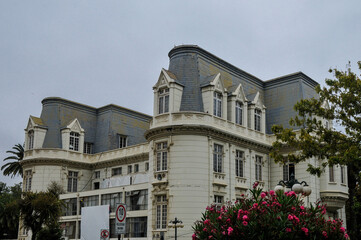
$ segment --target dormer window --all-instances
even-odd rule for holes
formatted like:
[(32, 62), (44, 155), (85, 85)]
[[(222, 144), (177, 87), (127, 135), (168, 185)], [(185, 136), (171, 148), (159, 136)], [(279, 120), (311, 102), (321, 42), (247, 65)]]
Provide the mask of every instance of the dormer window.
[(214, 92), (214, 96), (213, 100), (214, 104), (213, 115), (218, 117), (222, 117), (222, 94), (218, 92)]
[(262, 111), (258, 109), (255, 109), (254, 122), (255, 123), (254, 126), (256, 131), (261, 131), (261, 117)]
[(235, 112), (235, 120), (236, 124), (243, 125), (243, 104), (241, 102), (237, 101), (236, 103)]
[(32, 130), (28, 132), (28, 148), (29, 150), (34, 148), (34, 131)]
[(169, 88), (163, 88), (158, 91), (158, 113), (160, 114), (169, 112)]
[(71, 132), (70, 134), (69, 143), (69, 150), (79, 151), (79, 140), (80, 134), (75, 132)]

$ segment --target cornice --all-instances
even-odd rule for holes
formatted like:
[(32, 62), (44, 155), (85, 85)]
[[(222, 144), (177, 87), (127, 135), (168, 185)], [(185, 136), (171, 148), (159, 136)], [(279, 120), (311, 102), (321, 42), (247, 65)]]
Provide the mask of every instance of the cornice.
[(225, 132), (218, 129), (214, 127), (199, 125), (173, 125), (171, 126), (167, 126), (159, 127), (148, 130), (145, 134), (145, 138), (149, 141), (159, 138), (166, 137), (170, 135), (197, 135), (206, 136), (214, 138), (237, 145), (240, 145), (248, 148), (252, 148), (264, 153), (268, 154), (272, 146), (270, 145), (255, 141), (253, 141), (235, 134)]

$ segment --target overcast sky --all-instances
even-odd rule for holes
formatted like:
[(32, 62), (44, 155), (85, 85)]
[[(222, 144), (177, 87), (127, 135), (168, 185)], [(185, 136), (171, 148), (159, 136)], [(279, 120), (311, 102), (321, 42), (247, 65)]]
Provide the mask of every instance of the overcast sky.
[[(304, 1), (300, 0), (228, 1), (119, 1), (62, 0), (54, 1), (27, 1), (1, 0), (0, 8), (0, 161), (9, 155), (4, 152), (16, 144), (24, 142), (24, 131), (29, 115), (40, 116), (43, 97), (56, 96), (97, 107), (112, 103), (152, 115), (152, 87), (156, 82), (162, 68), (168, 68), (168, 53), (175, 45), (188, 44), (195, 44), (236, 66), (264, 80), (300, 71), (322, 84), (326, 77), (333, 77), (327, 72), (330, 67), (344, 68), (349, 59), (355, 72), (356, 62), (361, 59), (361, 1), (357, 0), (342, 1), (336, 0)], [(4, 177), (1, 173), (0, 180), (10, 185), (22, 181), (18, 178)]]

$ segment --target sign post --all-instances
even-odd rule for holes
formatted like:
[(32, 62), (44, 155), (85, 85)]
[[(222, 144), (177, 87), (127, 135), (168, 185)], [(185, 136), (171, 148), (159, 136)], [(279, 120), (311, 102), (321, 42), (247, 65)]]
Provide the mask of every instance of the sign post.
[(126, 205), (122, 203), (121, 203), (119, 204), (118, 205), (115, 214), (115, 233), (118, 234), (118, 240), (120, 240), (120, 236), (122, 233), (122, 235), (126, 233)]

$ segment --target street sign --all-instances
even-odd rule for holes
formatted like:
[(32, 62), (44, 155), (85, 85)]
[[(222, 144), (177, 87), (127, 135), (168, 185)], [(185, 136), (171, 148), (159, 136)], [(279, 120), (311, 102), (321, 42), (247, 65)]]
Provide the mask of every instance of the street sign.
[(109, 240), (109, 234), (110, 236), (109, 231), (108, 229), (107, 229), (101, 229), (100, 234), (100, 240)]
[(125, 234), (126, 232), (126, 205), (121, 203), (117, 206), (117, 208), (115, 214), (115, 233), (118, 234)]

